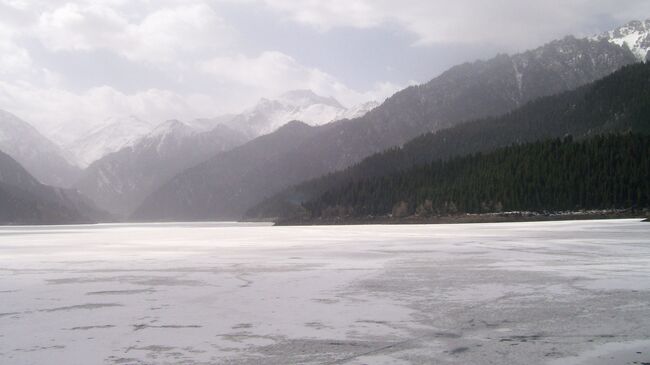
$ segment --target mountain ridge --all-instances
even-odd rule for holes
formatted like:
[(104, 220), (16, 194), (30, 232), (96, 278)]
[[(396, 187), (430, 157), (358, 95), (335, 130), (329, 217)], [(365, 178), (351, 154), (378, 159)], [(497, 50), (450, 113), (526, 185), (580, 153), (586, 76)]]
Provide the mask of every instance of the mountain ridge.
[(63, 187), (70, 187), (82, 171), (69, 162), (65, 156), (65, 152), (61, 148), (51, 141), (30, 124), (9, 112), (0, 109), (0, 150), (11, 156), (33, 175), (36, 179), (45, 184)]
[(650, 61), (650, 19), (644, 21), (634, 20), (622, 26), (599, 35), (592, 38), (595, 39), (604, 39), (610, 42), (618, 45), (622, 47), (626, 45), (639, 61)]
[(644, 119), (650, 112), (650, 97), (650, 65), (642, 63), (628, 66), (602, 79), (574, 90), (532, 101), (524, 106), (500, 117), (480, 119), (436, 132), (422, 135), (401, 146), (370, 156), (355, 166), (289, 188), (248, 211), (246, 217), (255, 219), (302, 214), (300, 205), (340, 186), (352, 184), (356, 181), (389, 175), (415, 166), (429, 163), (434, 160), (488, 151), (514, 143), (522, 143), (571, 135), (584, 138), (593, 134), (630, 130), (650, 135), (650, 124)]
[[(214, 175), (209, 163), (201, 165), (206, 170), (201, 173), (195, 167), (191, 173), (186, 170), (175, 177), (173, 183), (167, 183), (147, 198), (137, 210), (139, 219), (151, 219), (158, 216), (164, 206), (165, 219), (238, 219), (249, 209), (253, 207), (252, 200), (259, 199), (258, 203), (290, 186), (352, 165), (373, 154), (404, 143), (421, 134), (451, 127), (469, 120), (499, 115), (510, 111), (531, 100), (578, 87), (610, 74), (622, 67), (637, 62), (630, 50), (603, 40), (592, 40), (567, 37), (529, 51), (511, 56), (500, 55), (489, 60), (463, 64), (452, 68), (425, 84), (404, 89), (386, 100), (383, 104), (357, 119), (339, 121), (316, 127), (316, 133), (302, 141), (289, 153), (256, 171), (254, 182), (250, 176), (240, 176), (236, 188), (215, 182), (198, 182), (202, 180), (210, 181)], [(237, 205), (228, 204), (230, 211), (199, 217), (192, 211), (192, 204), (182, 198), (182, 191), (192, 191), (203, 196), (206, 204), (216, 207), (235, 193), (249, 197)], [(264, 181), (283, 181), (287, 186), (269, 185)], [(177, 206), (161, 201), (174, 201)]]
[(150, 132), (154, 127), (153, 123), (146, 122), (134, 116), (129, 116), (124, 118), (109, 118), (101, 125), (95, 128), (88, 133), (69, 144), (65, 148), (73, 155), (77, 165), (83, 168), (87, 167), (92, 163), (111, 153), (116, 152), (123, 148), (131, 145)]

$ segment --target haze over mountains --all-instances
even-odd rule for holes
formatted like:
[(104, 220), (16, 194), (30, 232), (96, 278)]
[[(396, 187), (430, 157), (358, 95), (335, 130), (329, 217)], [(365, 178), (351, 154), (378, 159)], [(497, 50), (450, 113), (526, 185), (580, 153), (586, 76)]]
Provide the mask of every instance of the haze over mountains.
[(95, 208), (92, 202), (74, 190), (50, 187), (42, 184), (32, 176), (17, 162), (7, 154), (0, 152), (0, 224), (55, 224), (90, 223), (108, 219), (108, 215)]
[[(637, 62), (638, 58), (628, 49), (607, 40), (579, 39), (567, 37), (533, 50), (512, 56), (500, 55), (490, 60), (464, 64), (453, 68), (425, 84), (408, 88), (396, 94), (361, 118), (315, 127), (316, 131), (283, 156), (249, 172), (232, 177), (229, 184), (223, 185), (214, 175), (226, 166), (239, 166), (236, 155), (221, 156), (181, 173), (146, 199), (133, 218), (141, 220), (238, 219), (253, 206), (250, 202), (263, 200), (291, 185), (348, 167), (368, 156), (394, 146), (398, 146), (423, 133), (445, 129), (469, 120), (499, 115), (510, 111), (534, 99), (572, 89), (604, 77), (626, 65)], [(229, 199), (233, 196), (245, 197), (232, 204)]]
[(69, 162), (63, 149), (57, 146), (29, 124), (8, 112), (0, 110), (0, 150), (10, 155), (42, 183), (57, 186), (66, 187), (73, 183), (81, 173), (80, 169)]
[[(277, 100), (263, 99), (253, 108), (238, 115), (191, 121), (187, 123), (176, 121), (167, 121), (143, 137), (130, 143), (118, 151), (104, 156), (91, 164), (84, 172), (75, 187), (98, 203), (101, 207), (121, 217), (128, 215), (151, 193), (176, 174), (201, 162), (221, 152), (227, 151), (252, 139), (275, 129), (297, 118), (305, 120), (314, 125), (325, 123), (347, 116), (351, 112), (332, 98), (321, 97), (310, 91), (300, 90), (284, 94)], [(364, 114), (365, 110), (358, 108), (351, 111), (356, 114)]]
[(110, 118), (89, 132), (77, 139), (65, 148), (71, 153), (75, 163), (84, 169), (93, 162), (109, 154), (120, 150), (135, 143), (136, 141), (150, 133), (155, 127), (154, 123), (144, 121), (134, 116), (120, 118)]
[[(311, 125), (320, 125), (337, 120), (355, 118), (363, 115), (378, 105), (378, 102), (368, 102), (348, 109), (342, 105), (334, 98), (320, 96), (309, 90), (295, 90), (284, 93), (276, 99), (262, 99), (254, 106), (239, 114), (224, 115), (211, 118), (206, 118), (184, 121), (183, 123), (198, 132), (205, 132), (211, 130), (219, 125), (224, 125), (243, 134), (250, 139), (272, 132), (290, 121), (299, 120)], [(68, 143), (61, 142), (74, 164), (83, 168), (109, 154), (133, 145), (146, 136), (161, 124), (143, 120), (133, 116), (109, 118)]]
[[(378, 175), (419, 163), (426, 163), (445, 154), (466, 153), (487, 148), (481, 135), (498, 144), (525, 141), (556, 136), (560, 131), (550, 127), (555, 118), (548, 114), (537, 114), (535, 128), (519, 120), (502, 124), (497, 117), (543, 105), (560, 113), (562, 97), (577, 101), (582, 86), (604, 78), (625, 66), (646, 60), (650, 46), (650, 21), (635, 22), (591, 38), (580, 39), (570, 36), (515, 55), (500, 54), (493, 58), (455, 66), (425, 84), (409, 87), (395, 94), (380, 105), (372, 102), (347, 109), (333, 98), (320, 96), (309, 90), (290, 91), (273, 100), (263, 98), (253, 107), (239, 114), (184, 121), (170, 120), (160, 124), (131, 117), (110, 119), (62, 148), (45, 138), (27, 123), (6, 112), (0, 113), (0, 149), (24, 166), (27, 171), (42, 183), (76, 189), (118, 219), (147, 220), (207, 220), (240, 219), (249, 211), (250, 216), (264, 218), (292, 209), (345, 179)], [(356, 167), (309, 183), (304, 182), (348, 168), (375, 154), (404, 145), (403, 151), (417, 151), (412, 146), (425, 144), (427, 150), (392, 159), (401, 162), (385, 169), (383, 160), (375, 156)], [(565, 92), (570, 90), (578, 94), (563, 94), (555, 104), (546, 99), (527, 105), (531, 101)], [(422, 135), (450, 136), (450, 140), (423, 139)], [(581, 109), (575, 118), (581, 118), (589, 112)], [(516, 137), (503, 139), (497, 136), (506, 131), (503, 135)], [(606, 124), (612, 120), (595, 118)], [(605, 114), (594, 117), (612, 117)]]
[(245, 136), (225, 126), (219, 126), (209, 132), (198, 132), (183, 122), (172, 120), (164, 123), (147, 135), (130, 146), (108, 155), (93, 163), (88, 167), (74, 187), (92, 199), (102, 208), (118, 216), (125, 216), (135, 209), (146, 196), (177, 173), (216, 154), (230, 149), (246, 141)]
[(262, 99), (252, 108), (226, 122), (226, 125), (241, 132), (250, 138), (254, 138), (274, 131), (291, 121), (297, 120), (313, 126), (321, 125), (331, 122), (344, 119), (350, 119), (362, 116), (380, 104), (376, 102), (370, 102), (347, 109), (332, 97), (322, 97), (309, 90), (294, 90), (283, 94), (277, 100)]

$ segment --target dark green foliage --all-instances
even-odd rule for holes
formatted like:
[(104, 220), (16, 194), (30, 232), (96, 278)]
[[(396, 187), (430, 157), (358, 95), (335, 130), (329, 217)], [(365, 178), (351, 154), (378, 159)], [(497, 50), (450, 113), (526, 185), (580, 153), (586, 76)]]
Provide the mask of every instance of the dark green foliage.
[[(412, 140), (403, 146), (370, 156), (358, 164), (347, 169), (318, 178), (288, 189), (269, 199), (248, 212), (248, 217), (290, 217), (304, 213), (300, 203), (317, 197), (325, 192), (361, 179), (382, 176), (440, 159), (446, 159), (478, 152), (485, 152), (517, 143), (531, 142), (571, 135), (578, 139), (584, 139), (603, 133), (629, 131), (650, 134), (650, 64), (635, 64), (624, 68), (603, 79), (575, 90), (537, 100), (503, 116), (468, 122), (455, 127), (423, 135)], [(289, 204), (292, 200), (299, 204)]]
[(304, 205), (312, 217), (333, 216), (402, 215), (444, 215), (458, 213), (485, 213), (507, 211), (567, 211), (585, 209), (642, 208), (650, 206), (650, 136), (635, 134), (616, 135), (612, 134), (577, 142), (570, 137), (502, 148), (487, 154), (479, 153), (468, 156), (439, 161), (388, 176), (359, 180), (328, 192)]

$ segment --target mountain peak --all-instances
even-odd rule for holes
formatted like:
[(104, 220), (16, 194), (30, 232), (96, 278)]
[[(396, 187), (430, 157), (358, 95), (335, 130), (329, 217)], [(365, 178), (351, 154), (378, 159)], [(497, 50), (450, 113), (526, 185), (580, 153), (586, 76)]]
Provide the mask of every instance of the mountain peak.
[(95, 128), (85, 135), (71, 143), (67, 148), (75, 158), (77, 164), (82, 167), (87, 167), (93, 162), (109, 154), (131, 145), (140, 138), (144, 136), (151, 131), (153, 127), (151, 123), (132, 115), (116, 116), (107, 118)]
[(311, 90), (307, 89), (303, 89), (301, 90), (294, 90), (288, 91), (279, 96), (278, 100), (283, 103), (298, 107), (306, 107), (310, 105), (320, 104), (327, 105), (338, 108), (345, 109), (335, 98), (331, 97), (327, 97), (321, 96), (317, 94)]
[(172, 119), (164, 122), (157, 126), (151, 133), (146, 136), (146, 138), (157, 138), (166, 136), (173, 133), (180, 133), (184, 134), (192, 132), (192, 128), (186, 124), (178, 120)]
[(594, 38), (597, 39), (604, 39), (612, 43), (622, 46), (626, 45), (639, 61), (645, 61), (650, 60), (650, 19), (644, 21), (634, 20), (622, 26), (604, 33)]

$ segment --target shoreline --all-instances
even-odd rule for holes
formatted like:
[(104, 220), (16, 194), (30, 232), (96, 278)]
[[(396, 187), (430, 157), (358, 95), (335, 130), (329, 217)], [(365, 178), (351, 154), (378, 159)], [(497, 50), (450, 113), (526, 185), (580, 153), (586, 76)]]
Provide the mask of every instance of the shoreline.
[(584, 220), (631, 219), (640, 219), (644, 222), (650, 222), (647, 211), (597, 211), (546, 213), (525, 212), (474, 214), (469, 214), (450, 216), (411, 216), (398, 218), (386, 216), (374, 217), (344, 217), (309, 219), (295, 219), (279, 220), (274, 222), (274, 226), (308, 226), (331, 225), (407, 225), (430, 224), (464, 224), (497, 223), (534, 222)]

